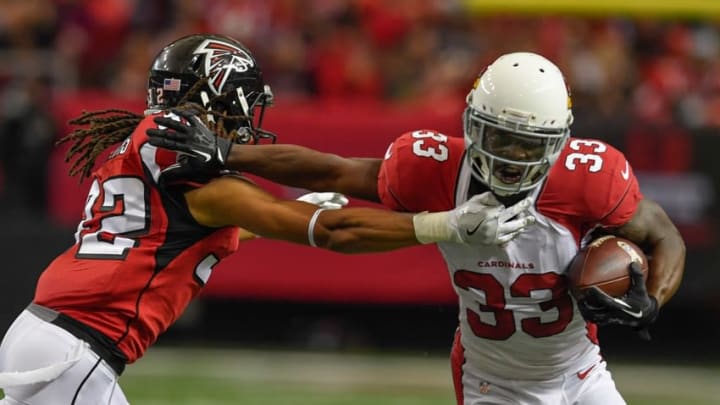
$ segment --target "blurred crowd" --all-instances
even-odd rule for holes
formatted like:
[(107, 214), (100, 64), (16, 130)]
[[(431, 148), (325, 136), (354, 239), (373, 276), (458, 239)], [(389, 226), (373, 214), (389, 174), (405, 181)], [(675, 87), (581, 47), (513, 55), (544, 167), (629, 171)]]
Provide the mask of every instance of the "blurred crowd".
[(299, 96), (409, 101), (462, 97), (482, 67), (501, 53), (513, 50), (533, 50), (549, 57), (565, 70), (578, 104), (609, 116), (628, 109), (639, 117), (656, 121), (677, 119), (687, 127), (720, 126), (720, 25), (715, 22), (524, 16), (474, 16), (465, 9), (461, 0), (178, 0), (4, 0), (0, 2), (0, 50), (6, 65), (22, 60), (26, 51), (35, 51), (41, 65), (28, 69), (30, 62), (18, 64), (16, 73), (5, 67), (1, 73), (30, 74), (47, 73), (52, 77), (60, 72), (37, 72), (57, 67), (67, 78), (54, 78), (71, 86), (107, 88), (119, 93), (139, 94), (144, 89), (149, 62), (164, 43), (193, 32), (213, 32), (231, 35), (247, 44), (261, 62), (268, 80), (282, 97)]
[[(0, 0), (0, 152), (5, 189), (12, 184), (9, 173), (18, 173), (18, 149), (42, 155), (56, 135), (49, 127), (38, 133), (38, 127), (51, 125), (48, 107), (53, 89), (102, 88), (122, 96), (143, 97), (149, 64), (162, 45), (189, 33), (212, 32), (230, 35), (244, 42), (259, 60), (269, 84), (279, 99), (301, 98), (404, 103), (460, 104), (482, 67), (504, 52), (523, 50), (539, 52), (557, 63), (569, 77), (576, 113), (575, 133), (594, 127), (590, 137), (602, 137), (597, 128), (613, 133), (614, 126), (627, 127), (629, 122), (664, 128), (696, 129), (720, 127), (720, 23), (713, 21), (553, 16), (474, 15), (458, 0)], [(687, 146), (682, 137), (671, 141), (666, 152), (670, 155)], [(688, 157), (672, 158), (669, 168), (686, 169)], [(33, 125), (25, 123), (17, 117), (32, 117)], [(22, 142), (14, 138), (23, 131)]]

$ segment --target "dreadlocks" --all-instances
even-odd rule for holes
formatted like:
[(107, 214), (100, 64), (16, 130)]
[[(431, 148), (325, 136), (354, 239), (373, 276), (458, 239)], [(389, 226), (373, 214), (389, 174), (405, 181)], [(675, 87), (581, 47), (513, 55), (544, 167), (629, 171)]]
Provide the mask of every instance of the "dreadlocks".
[[(78, 128), (56, 142), (56, 146), (66, 142), (73, 142), (65, 157), (66, 164), (75, 158), (69, 171), (70, 176), (81, 174), (80, 180), (90, 177), (93, 167), (98, 156), (111, 146), (118, 144), (130, 136), (145, 116), (130, 111), (117, 109), (107, 109), (102, 111), (88, 112), (84, 111), (80, 116), (69, 121), (69, 124), (77, 126), (88, 126), (84, 128)], [(198, 115), (205, 125), (220, 137), (229, 138), (234, 140), (239, 136), (245, 137), (245, 134), (239, 134), (237, 128), (240, 123), (247, 122), (249, 117), (242, 115), (228, 115), (224, 112), (208, 110), (197, 104), (186, 102), (205, 84), (206, 78), (196, 82), (180, 101), (175, 109), (182, 110), (191, 110)], [(209, 104), (215, 99), (225, 96), (221, 94), (213, 98)], [(225, 128), (233, 128), (230, 132)]]
[(129, 136), (141, 121), (144, 116), (125, 110), (108, 109), (94, 112), (84, 112), (78, 117), (69, 121), (70, 125), (89, 125), (89, 128), (80, 128), (76, 129), (68, 135), (58, 140), (57, 145), (70, 141), (74, 142), (67, 153), (65, 159), (66, 164), (77, 155), (69, 171), (71, 177), (81, 172), (81, 179), (89, 177), (97, 157), (107, 148), (120, 142)]

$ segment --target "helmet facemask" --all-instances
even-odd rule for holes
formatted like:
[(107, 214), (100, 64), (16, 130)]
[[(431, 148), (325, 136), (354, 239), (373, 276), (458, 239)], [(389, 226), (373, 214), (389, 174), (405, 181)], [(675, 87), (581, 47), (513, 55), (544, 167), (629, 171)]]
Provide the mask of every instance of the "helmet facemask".
[(569, 129), (559, 130), (542, 130), (530, 127), (517, 122), (499, 122), (478, 112), (469, 106), (464, 113), (465, 142), (467, 151), (466, 155), (474, 177), (488, 186), (492, 191), (501, 196), (511, 195), (534, 189), (547, 175), (550, 168), (557, 159), (569, 135)]
[(531, 190), (541, 184), (558, 158), (570, 134), (570, 126), (573, 120), (569, 92), (561, 72), (553, 63), (539, 55), (526, 52), (505, 54), (494, 62), (479, 76), (467, 97), (467, 107), (463, 115), (466, 155), (473, 177), (486, 185), (497, 195), (508, 196)]
[(256, 144), (265, 139), (274, 144), (277, 136), (261, 128), (266, 107), (272, 105), (273, 95), (268, 85), (264, 85), (263, 92), (259, 94), (253, 92), (247, 96), (241, 87), (228, 86), (229, 90), (212, 98), (205, 89), (201, 90), (198, 97), (206, 113), (205, 118), (208, 124), (213, 124), (223, 129), (224, 134), (235, 142), (243, 144), (249, 143)]

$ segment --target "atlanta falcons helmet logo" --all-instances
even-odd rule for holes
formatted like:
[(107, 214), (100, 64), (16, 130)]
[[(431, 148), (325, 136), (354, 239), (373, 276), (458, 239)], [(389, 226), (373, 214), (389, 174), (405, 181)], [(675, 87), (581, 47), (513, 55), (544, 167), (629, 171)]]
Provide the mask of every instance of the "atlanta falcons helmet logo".
[(232, 71), (241, 72), (245, 72), (254, 66), (254, 60), (247, 52), (239, 47), (226, 42), (219, 41), (214, 39), (208, 39), (203, 42), (198, 47), (193, 54), (205, 54), (204, 67), (204, 76), (208, 78), (208, 87), (217, 95), (221, 94), (225, 84)]

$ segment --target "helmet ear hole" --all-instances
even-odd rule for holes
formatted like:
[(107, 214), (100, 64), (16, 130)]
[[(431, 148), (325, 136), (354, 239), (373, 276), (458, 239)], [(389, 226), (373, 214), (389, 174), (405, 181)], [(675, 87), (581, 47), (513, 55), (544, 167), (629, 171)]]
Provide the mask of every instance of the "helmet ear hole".
[(201, 71), (203, 61), (200, 55), (196, 55), (193, 59), (190, 66), (191, 71), (200, 73)]

